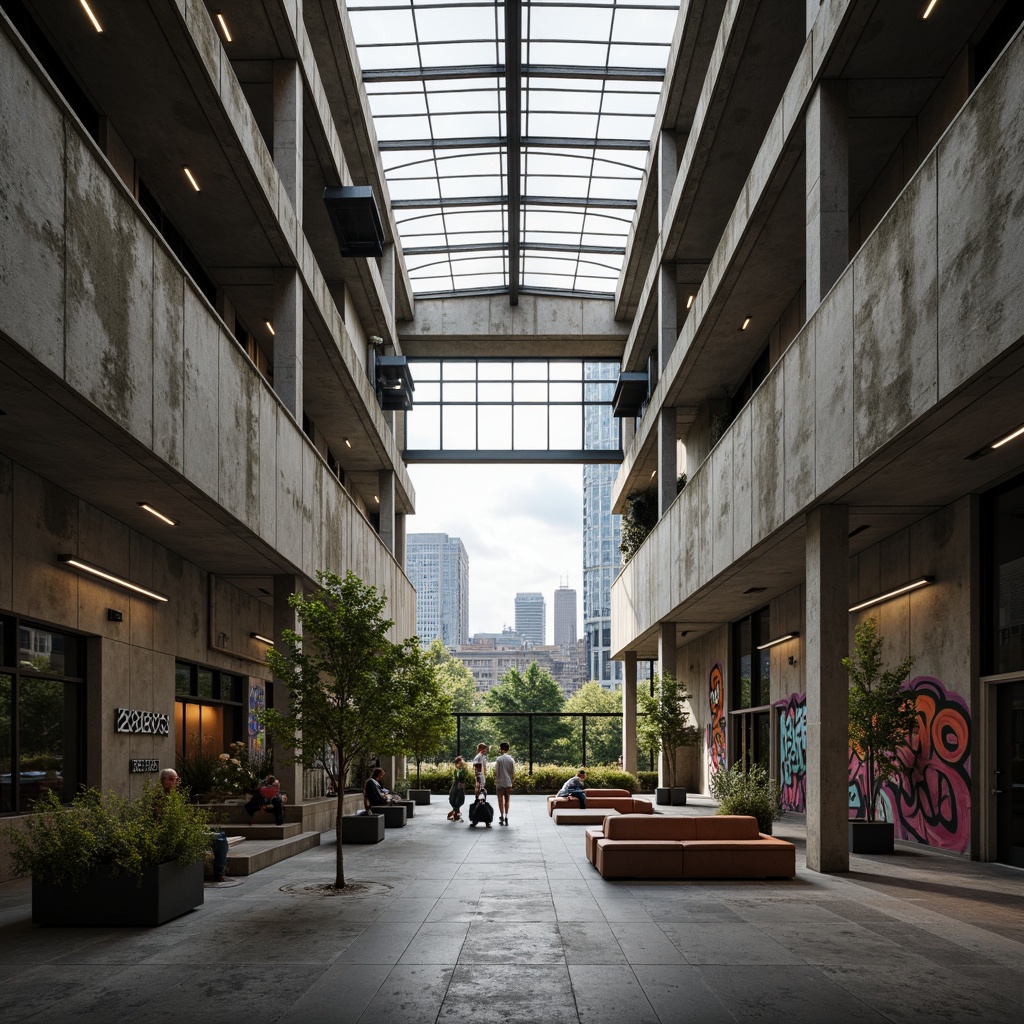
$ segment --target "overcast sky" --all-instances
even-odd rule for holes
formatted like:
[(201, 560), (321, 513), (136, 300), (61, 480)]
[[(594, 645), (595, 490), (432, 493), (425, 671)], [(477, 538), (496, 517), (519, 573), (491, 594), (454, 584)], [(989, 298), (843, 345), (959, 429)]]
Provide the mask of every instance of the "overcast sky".
[(469, 558), (469, 633), (496, 632), (515, 625), (515, 593), (541, 591), (546, 601), (548, 644), (553, 641), (553, 606), (555, 589), (562, 583), (577, 591), (577, 635), (582, 637), (582, 465), (437, 465), (414, 464), (408, 467), (416, 492), (416, 515), (406, 520), (408, 533), (438, 532), (461, 538)]

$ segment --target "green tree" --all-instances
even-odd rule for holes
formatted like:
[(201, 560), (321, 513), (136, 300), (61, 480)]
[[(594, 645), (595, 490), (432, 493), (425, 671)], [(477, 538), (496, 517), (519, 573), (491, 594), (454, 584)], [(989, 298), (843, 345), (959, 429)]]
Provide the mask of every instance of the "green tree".
[[(499, 719), (491, 729), (493, 734), (507, 741), (523, 757), (529, 749), (530, 737), (529, 721), (525, 716), (527, 712), (563, 712), (565, 698), (552, 676), (534, 661), (523, 674), (513, 667), (501, 677), (500, 682), (485, 694), (483, 703), (486, 711), (502, 713), (518, 713), (525, 717)], [(536, 718), (532, 730), (534, 761), (548, 761), (554, 754), (557, 740), (565, 735), (565, 725), (559, 718)]]
[(268, 649), (267, 663), (288, 688), (288, 712), (270, 708), (259, 714), (279, 749), (290, 751), (283, 762), (324, 770), (338, 794), (336, 816), (336, 889), (345, 885), (341, 831), (345, 780), (350, 767), (371, 751), (386, 749), (402, 731), (402, 718), (409, 713), (408, 701), (419, 666), (412, 641), (396, 644), (387, 637), (394, 623), (382, 616), (388, 600), (350, 571), (342, 579), (330, 571), (317, 571), (318, 591), (308, 597), (294, 593), (288, 599), (297, 616), (302, 633), (284, 629), (280, 646)]
[[(479, 711), (481, 698), (476, 686), (476, 682), (467, 666), (463, 662), (452, 655), (441, 639), (435, 637), (428, 649), (429, 656), (433, 659), (443, 688), (451, 697), (453, 714), (458, 713), (465, 714)], [(452, 762), (458, 753), (454, 733), (434, 754), (435, 763)]]
[(899, 757), (900, 748), (908, 745), (910, 735), (917, 726), (916, 699), (912, 693), (902, 689), (914, 660), (910, 655), (890, 671), (882, 672), (882, 656), (883, 638), (877, 633), (877, 620), (870, 618), (855, 628), (854, 656), (841, 659), (852, 683), (848, 698), (849, 738), (851, 746), (865, 764), (869, 791), (866, 795), (867, 821), (875, 821), (876, 806), (883, 784), (903, 772), (903, 764)]
[(676, 751), (679, 747), (698, 745), (701, 740), (700, 730), (689, 722), (689, 711), (687, 705), (691, 698), (683, 683), (670, 674), (655, 674), (653, 692), (638, 690), (638, 706), (644, 717), (638, 717), (637, 732), (638, 747), (643, 750), (661, 750), (666, 754), (665, 763), (669, 786), (675, 787)]
[[(617, 718), (588, 718), (586, 730), (586, 760), (588, 765), (615, 764), (622, 752), (622, 694), (618, 691), (609, 691), (596, 681), (589, 681), (565, 702), (564, 709), (566, 715), (578, 716), (584, 713), (614, 713)], [(567, 718), (569, 734), (565, 740), (563, 761), (582, 763), (583, 743), (583, 723), (580, 717)]]
[(417, 789), (420, 783), (419, 763), (428, 756), (436, 754), (438, 749), (455, 731), (455, 721), (452, 716), (453, 698), (444, 685), (431, 649), (425, 650), (419, 646), (418, 638), (414, 638), (408, 651), (406, 707), (394, 748), (412, 754), (417, 767)]

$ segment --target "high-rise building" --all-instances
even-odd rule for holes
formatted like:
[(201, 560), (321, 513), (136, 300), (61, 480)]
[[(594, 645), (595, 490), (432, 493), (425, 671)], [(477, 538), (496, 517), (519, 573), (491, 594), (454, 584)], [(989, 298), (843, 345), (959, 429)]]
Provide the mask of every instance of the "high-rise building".
[(561, 586), (554, 592), (554, 643), (559, 646), (575, 644), (577, 639), (577, 595), (575, 590), (566, 586)]
[[(593, 464), (583, 466), (583, 600), (584, 632), (589, 679), (598, 681), (607, 688), (614, 688), (622, 680), (622, 663), (610, 661), (611, 635), (611, 586), (620, 565), (620, 516), (612, 514), (612, 492), (618, 466), (605, 464)], [(588, 406), (585, 413), (585, 446), (589, 449), (614, 449), (619, 445), (618, 422), (612, 417), (610, 405)], [(588, 364), (586, 371), (588, 377), (604, 379), (609, 376), (608, 367), (601, 364)]]
[(521, 592), (516, 594), (515, 603), (515, 629), (530, 645), (543, 646), (546, 642), (546, 603), (542, 594), (534, 592)]
[(418, 635), (425, 644), (439, 637), (448, 646), (467, 643), (469, 632), (469, 571), (467, 550), (460, 538), (441, 533), (418, 533), (407, 536), (407, 573), (416, 590), (417, 598), (416, 622)]

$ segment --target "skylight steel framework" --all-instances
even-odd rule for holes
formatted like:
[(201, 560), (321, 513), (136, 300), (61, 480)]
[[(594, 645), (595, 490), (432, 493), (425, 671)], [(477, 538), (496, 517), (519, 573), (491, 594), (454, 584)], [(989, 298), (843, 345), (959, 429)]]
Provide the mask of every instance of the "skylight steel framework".
[(659, 95), (678, 12), (678, 0), (393, 0), (353, 0), (349, 11), (391, 198), (416, 296), (507, 293), (514, 306), (520, 292), (608, 296), (614, 291), (646, 165)]

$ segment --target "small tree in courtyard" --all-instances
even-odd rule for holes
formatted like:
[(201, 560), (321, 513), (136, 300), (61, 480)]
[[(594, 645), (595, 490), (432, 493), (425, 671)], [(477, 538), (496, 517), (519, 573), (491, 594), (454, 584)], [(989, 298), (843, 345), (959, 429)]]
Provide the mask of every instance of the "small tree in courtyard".
[(910, 655), (890, 671), (882, 672), (882, 654), (883, 638), (877, 633), (877, 621), (872, 618), (855, 627), (854, 656), (841, 659), (852, 682), (848, 697), (849, 737), (851, 746), (864, 763), (867, 772), (866, 813), (868, 821), (875, 821), (877, 803), (884, 783), (903, 773), (904, 767), (899, 757), (899, 750), (908, 745), (910, 735), (917, 725), (916, 699), (912, 693), (902, 689), (914, 660)]
[(421, 660), (417, 643), (396, 644), (387, 637), (394, 622), (383, 617), (387, 599), (349, 570), (344, 579), (327, 570), (316, 573), (320, 589), (308, 597), (293, 593), (288, 604), (295, 610), (301, 632), (283, 630), (281, 644), (268, 650), (267, 663), (288, 688), (288, 710), (269, 709), (259, 714), (278, 747), (291, 752), (284, 761), (324, 770), (337, 792), (336, 831), (337, 847), (335, 888), (344, 888), (342, 829), (344, 786), (349, 768), (371, 751), (386, 749), (400, 733), (409, 694), (417, 692)]
[(395, 747), (412, 755), (416, 764), (416, 788), (420, 786), (420, 762), (437, 751), (456, 730), (452, 697), (444, 686), (431, 650), (420, 647), (418, 638), (414, 638), (408, 652), (407, 686), (406, 705)]
[(700, 730), (689, 722), (689, 712), (687, 706), (690, 696), (683, 683), (670, 674), (654, 676), (654, 694), (639, 689), (638, 699), (637, 742), (640, 749), (661, 749), (665, 755), (665, 763), (669, 786), (674, 788), (676, 784), (676, 750), (680, 747), (698, 745), (701, 740)]

